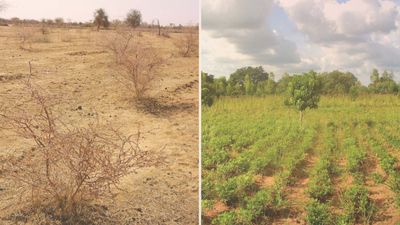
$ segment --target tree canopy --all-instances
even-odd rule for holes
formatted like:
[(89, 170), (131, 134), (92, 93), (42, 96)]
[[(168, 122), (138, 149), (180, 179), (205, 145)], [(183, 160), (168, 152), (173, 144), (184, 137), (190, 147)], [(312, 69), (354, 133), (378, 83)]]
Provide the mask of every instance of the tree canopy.
[(132, 9), (134, 10), (130, 10), (130, 11), (127, 15), (125, 22), (126, 20), (126, 22), (129, 26), (134, 28), (140, 26), (142, 21), (142, 15), (140, 11), (138, 10)]
[[(290, 83), (299, 76), (304, 76), (309, 73), (301, 75), (291, 75), (287, 73), (283, 74), (279, 80), (275, 82), (275, 75), (271, 72), (266, 73), (262, 67), (244, 67), (237, 70), (228, 77), (223, 76), (219, 77), (204, 73), (201, 74), (207, 74), (207, 79), (202, 80), (202, 88), (207, 88), (208, 92), (208, 97), (233, 96), (239, 96), (243, 95), (252, 96), (263, 96), (277, 94), (286, 94)], [(353, 99), (357, 98), (360, 94), (372, 93), (389, 94), (400, 94), (400, 85), (395, 82), (393, 73), (384, 70), (380, 76), (378, 69), (374, 69), (370, 76), (372, 83), (368, 86), (363, 86), (354, 74), (337, 70), (329, 72), (323, 72), (318, 74), (315, 72), (311, 72), (316, 79), (319, 86), (320, 94), (327, 95), (348, 95)]]
[(97, 30), (101, 29), (99, 28), (101, 27), (105, 27), (105, 28), (109, 27), (109, 24), (108, 17), (104, 9), (100, 8), (101, 9), (97, 9), (94, 14), (94, 23), (97, 27)]

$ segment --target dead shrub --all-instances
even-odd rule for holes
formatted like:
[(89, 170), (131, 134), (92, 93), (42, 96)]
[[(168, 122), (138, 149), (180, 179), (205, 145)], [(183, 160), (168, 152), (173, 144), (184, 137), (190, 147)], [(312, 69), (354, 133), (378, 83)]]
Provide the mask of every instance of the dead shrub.
[(159, 69), (163, 64), (163, 59), (157, 54), (156, 50), (152, 46), (143, 44), (139, 42), (135, 42), (132, 48), (128, 54), (124, 55), (122, 61), (123, 71), (119, 73), (117, 79), (123, 84), (128, 88), (126, 89), (133, 91), (135, 99), (139, 101), (148, 97), (148, 93), (153, 87), (158, 76)]
[(133, 30), (119, 30), (108, 37), (106, 43), (102, 45), (112, 52), (115, 58), (115, 62), (119, 65), (120, 69), (115, 77), (120, 82), (130, 91), (132, 91), (136, 100), (140, 101), (148, 97), (147, 95), (156, 81), (159, 69), (163, 64), (164, 60), (159, 55), (155, 49), (150, 45), (140, 41), (140, 39)]
[(16, 33), (19, 40), (19, 44), (21, 49), (26, 50), (28, 50), (32, 48), (33, 38), (34, 37), (37, 30), (33, 27), (30, 27), (25, 26), (21, 27), (18, 27)]
[(60, 40), (63, 42), (69, 43), (72, 42), (72, 41), (74, 37), (70, 34), (63, 34), (61, 35), (60, 36)]
[[(112, 52), (115, 58), (115, 62), (118, 64), (121, 64), (123, 60), (130, 48), (131, 43), (136, 38), (134, 32), (130, 30), (118, 29), (115, 32), (106, 36), (102, 44), (101, 45), (106, 49)], [(141, 36), (141, 33), (137, 34)]]
[(183, 33), (183, 38), (181, 38), (175, 41), (175, 45), (177, 46), (179, 54), (184, 57), (197, 56), (198, 54), (198, 33), (196, 30), (192, 29), (191, 29), (187, 32)]
[[(85, 127), (75, 127), (60, 120), (54, 111), (48, 95), (44, 95), (28, 81), (26, 87), (30, 98), (22, 104), (0, 108), (0, 119), (1, 129), (6, 129), (12, 131), (18, 136), (31, 142), (32, 146), (22, 150), (16, 150), (5, 156), (0, 157), (0, 177), (8, 183), (11, 188), (4, 191), (9, 195), (7, 205), (12, 208), (14, 213), (21, 213), (28, 218), (38, 215), (44, 214), (48, 217), (66, 224), (93, 224), (87, 219), (94, 215), (90, 212), (95, 211), (96, 202), (106, 202), (112, 199), (114, 195), (113, 191), (117, 190), (121, 178), (143, 167), (153, 165), (156, 161), (148, 152), (141, 149), (139, 145), (140, 132), (134, 135), (124, 136), (118, 129), (114, 129), (111, 125), (101, 125), (97, 122), (89, 124)], [(103, 213), (99, 213), (96, 218)]]

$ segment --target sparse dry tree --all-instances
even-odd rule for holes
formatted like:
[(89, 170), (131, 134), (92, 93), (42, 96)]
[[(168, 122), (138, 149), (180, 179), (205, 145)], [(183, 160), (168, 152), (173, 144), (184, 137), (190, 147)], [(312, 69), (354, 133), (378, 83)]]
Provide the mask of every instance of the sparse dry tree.
[(85, 127), (76, 127), (70, 124), (66, 124), (58, 118), (57, 114), (53, 109), (53, 105), (49, 103), (51, 98), (32, 85), (29, 81), (25, 85), (30, 97), (27, 101), (7, 107), (0, 108), (0, 128), (12, 131), (19, 137), (29, 140), (32, 145), (21, 150), (12, 151), (8, 156), (0, 156), (0, 178), (9, 183), (12, 188), (4, 191), (10, 195), (8, 205), (15, 211), (23, 212), (26, 217), (45, 212), (57, 220), (62, 220), (64, 224), (77, 224), (77, 218), (82, 216), (83, 212), (96, 202), (111, 200), (121, 178), (141, 168), (156, 163), (155, 159), (150, 157), (149, 153), (141, 149), (139, 145), (140, 133), (125, 137), (118, 129), (114, 129), (109, 125), (100, 125), (96, 123), (91, 123)]
[(175, 41), (175, 45), (177, 46), (179, 53), (181, 56), (186, 57), (194, 56), (198, 55), (198, 46), (199, 42), (198, 38), (198, 34), (197, 30), (193, 29), (189, 29), (188, 31), (183, 33), (183, 38), (181, 38)]
[(154, 85), (159, 73), (159, 69), (163, 64), (164, 60), (152, 46), (141, 41), (139, 37), (139, 33), (135, 33), (132, 29), (121, 29), (106, 37), (101, 45), (112, 52), (115, 58), (115, 61), (120, 69), (115, 77), (118, 81), (124, 85), (128, 90), (133, 92), (134, 98), (138, 101), (144, 100), (146, 98), (149, 91)]
[(130, 9), (129, 13), (128, 13), (125, 21), (128, 25), (129, 26), (133, 28), (139, 27), (142, 21), (142, 16), (140, 11), (138, 10), (133, 10), (135, 9), (131, 10)]
[(115, 62), (118, 64), (121, 64), (128, 51), (130, 48), (131, 43), (133, 42), (136, 37), (134, 32), (130, 30), (122, 29), (117, 29), (114, 33), (110, 34), (104, 38), (101, 45), (108, 50), (112, 52), (115, 58)]
[(100, 8), (101, 9), (97, 9), (94, 14), (94, 23), (97, 28), (97, 31), (99, 31), (101, 26), (103, 26), (105, 28), (109, 27), (110, 24), (108, 18), (107, 14), (104, 9)]
[(151, 46), (143, 44), (137, 41), (135, 41), (132, 48), (123, 58), (122, 63), (123, 69), (124, 67), (124, 72), (120, 73), (117, 79), (121, 81), (128, 89), (133, 91), (135, 96), (136, 100), (140, 101), (145, 99), (149, 91), (154, 85), (158, 75), (158, 71), (163, 64), (163, 60), (157, 53), (155, 49)]
[(20, 48), (24, 50), (28, 50), (32, 48), (32, 46), (33, 38), (37, 30), (33, 27), (23, 26), (19, 27), (18, 26), (16, 33), (19, 40), (20, 46)]

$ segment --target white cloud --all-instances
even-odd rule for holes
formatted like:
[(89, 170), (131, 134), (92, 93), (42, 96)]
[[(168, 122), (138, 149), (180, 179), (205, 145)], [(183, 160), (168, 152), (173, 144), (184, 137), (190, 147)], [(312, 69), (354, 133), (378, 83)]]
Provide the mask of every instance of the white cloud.
[[(238, 64), (248, 63), (243, 65), (261, 64), (270, 63), (268, 64), (279, 65), (291, 64), (300, 62), (295, 43), (288, 40), (272, 29), (269, 24), (271, 9), (273, 2), (262, 0), (253, 0), (251, 5), (248, 1), (238, 0), (204, 0), (202, 3), (202, 22), (203, 38), (202, 46), (203, 50), (203, 69), (210, 69), (214, 74), (220, 66), (215, 61), (211, 64), (216, 66), (207, 65), (206, 63), (210, 62), (210, 58), (219, 58), (211, 55), (220, 55), (219, 61), (230, 61), (241, 62)], [(228, 48), (222, 48), (207, 44), (206, 42), (210, 43), (213, 38), (216, 43), (218, 39), (226, 41), (232, 47)], [(233, 60), (235, 55), (240, 55), (240, 57)], [(220, 42), (218, 46), (224, 46)], [(238, 69), (238, 65), (234, 66)]]
[(369, 72), (375, 67), (382, 69), (388, 69), (396, 71), (400, 71), (400, 66), (398, 62), (400, 58), (399, 37), (400, 6), (393, 1), (387, 0), (350, 0), (344, 3), (339, 3), (335, 0), (277, 0), (278, 4), (284, 8), (292, 22), (296, 25), (297, 29), (305, 35), (310, 43), (316, 48), (321, 48), (323, 53), (320, 58), (314, 63), (322, 65), (322, 69), (328, 70), (337, 69), (349, 70), (357, 74), (364, 83), (368, 82)]
[[(353, 72), (364, 83), (369, 83), (369, 74), (373, 68), (393, 70), (398, 77), (400, 73), (400, 3), (393, 0), (349, 0), (343, 3), (339, 3), (335, 0), (255, 0), (251, 1), (235, 0), (203, 0), (202, 10), (203, 26), (207, 33), (206, 38), (209, 43), (213, 41), (213, 45), (203, 44), (203, 69), (210, 72), (216, 71), (225, 75), (242, 66), (263, 65), (268, 71), (272, 70), (277, 73), (290, 72), (302, 72), (312, 69), (319, 71), (326, 71), (338, 69)], [(269, 25), (278, 22), (271, 19), (272, 12), (277, 6), (282, 8), (290, 22), (294, 24), (295, 30), (281, 34), (276, 26)], [(304, 39), (290, 38), (299, 35)]]

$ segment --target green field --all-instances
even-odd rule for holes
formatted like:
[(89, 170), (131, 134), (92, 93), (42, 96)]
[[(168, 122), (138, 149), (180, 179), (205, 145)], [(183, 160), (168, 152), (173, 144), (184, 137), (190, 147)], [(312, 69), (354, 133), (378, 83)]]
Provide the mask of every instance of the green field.
[(397, 224), (400, 220), (400, 97), (392, 95), (364, 95), (353, 101), (348, 97), (321, 97), (318, 109), (306, 110), (302, 124), (300, 124), (298, 111), (283, 105), (284, 99), (280, 96), (254, 97), (224, 97), (216, 100), (211, 107), (203, 107), (202, 114), (202, 216), (203, 224), (366, 224)]

